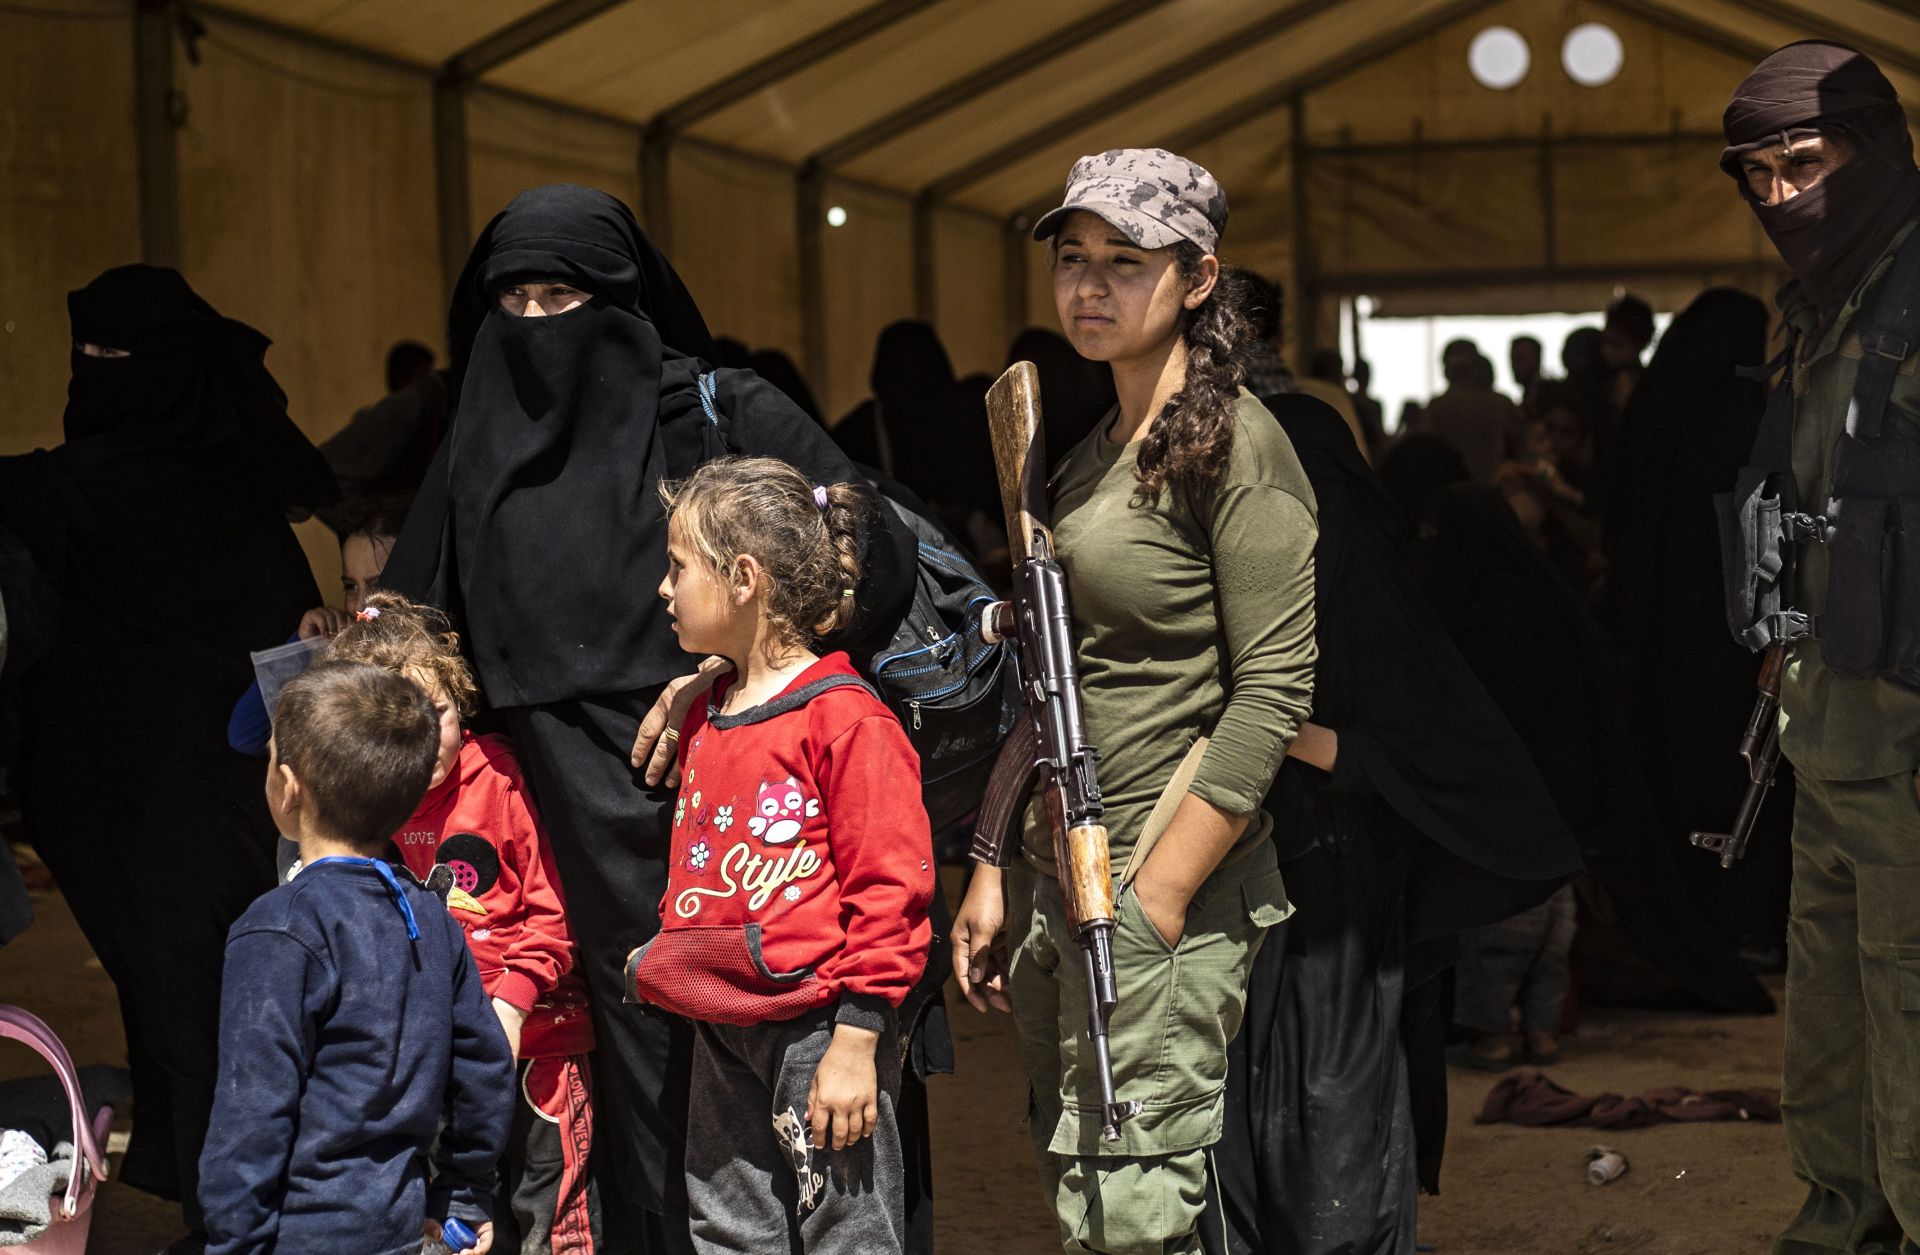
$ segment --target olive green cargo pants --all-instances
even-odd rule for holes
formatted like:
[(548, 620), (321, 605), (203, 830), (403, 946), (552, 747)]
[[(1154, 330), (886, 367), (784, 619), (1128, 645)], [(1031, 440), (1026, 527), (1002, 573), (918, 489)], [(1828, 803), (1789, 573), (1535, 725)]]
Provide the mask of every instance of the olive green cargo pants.
[(1129, 891), (1118, 895), (1113, 947), (1120, 1003), (1109, 1030), (1117, 1097), (1142, 1102), (1141, 1114), (1121, 1125), (1121, 1141), (1101, 1142), (1098, 1088), (1088, 1036), (1088, 995), (1082, 954), (1068, 931), (1056, 881), (1018, 862), (1007, 874), (1009, 936), (1012, 947), (1010, 991), (1032, 1098), (1031, 1126), (1044, 1187), (1068, 1255), (1183, 1255), (1201, 1250), (1196, 1230), (1205, 1204), (1207, 1148), (1221, 1137), (1227, 1047), (1242, 1022), (1247, 976), (1267, 930), (1290, 914), (1272, 843), (1264, 840), (1231, 855), (1193, 898), (1182, 940), (1170, 948)]
[(1858, 781), (1797, 780), (1786, 1006), (1786, 1047), (1782, 1105), (1791, 1165), (1810, 1190), (1801, 1210), (1773, 1246), (1774, 1255), (1811, 1255), (1832, 1252), (1891, 1255), (1901, 1249), (1902, 1230), (1920, 1236), (1920, 805), (1912, 775)]

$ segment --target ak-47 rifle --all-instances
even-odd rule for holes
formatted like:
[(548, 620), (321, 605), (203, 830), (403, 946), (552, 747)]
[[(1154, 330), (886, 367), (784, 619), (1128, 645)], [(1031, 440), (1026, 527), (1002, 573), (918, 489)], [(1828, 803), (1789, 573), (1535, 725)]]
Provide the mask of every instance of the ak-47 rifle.
[(1088, 1027), (1099, 1082), (1103, 1138), (1117, 1141), (1119, 1124), (1137, 1113), (1141, 1104), (1116, 1100), (1108, 1042), (1108, 1025), (1118, 1000), (1111, 945), (1115, 916), (1108, 841), (1096, 771), (1097, 751), (1087, 740), (1077, 679), (1065, 573), (1056, 558), (1046, 508), (1046, 461), (1036, 369), (1030, 362), (1017, 362), (992, 386), (987, 398), (993, 446), (1013, 562), (1014, 597), (988, 608), (982, 626), (989, 640), (1018, 640), (1017, 663), (1025, 708), (995, 764), (972, 843), (972, 858), (989, 866), (1004, 867), (1011, 861), (1011, 829), (1038, 772), (1041, 797), (1052, 833), (1054, 855), (1066, 921), (1084, 956), (1090, 1010)]
[(1719, 855), (1722, 868), (1729, 869), (1744, 855), (1763, 803), (1774, 782), (1780, 756), (1778, 724), (1781, 683), (1785, 657), (1784, 646), (1776, 643), (1765, 652), (1758, 682), (1759, 696), (1739, 745), (1739, 753), (1747, 761), (1750, 783), (1729, 833), (1692, 832), (1691, 844)]

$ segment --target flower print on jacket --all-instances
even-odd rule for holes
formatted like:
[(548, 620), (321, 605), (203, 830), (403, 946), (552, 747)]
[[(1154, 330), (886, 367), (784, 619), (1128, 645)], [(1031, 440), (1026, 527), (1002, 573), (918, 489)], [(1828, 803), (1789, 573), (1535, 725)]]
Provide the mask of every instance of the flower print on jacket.
[(687, 863), (695, 872), (703, 873), (711, 856), (710, 847), (703, 841), (699, 841), (692, 846), (687, 855)]
[(733, 807), (728, 805), (718, 807), (712, 824), (718, 831), (725, 833), (734, 823)]

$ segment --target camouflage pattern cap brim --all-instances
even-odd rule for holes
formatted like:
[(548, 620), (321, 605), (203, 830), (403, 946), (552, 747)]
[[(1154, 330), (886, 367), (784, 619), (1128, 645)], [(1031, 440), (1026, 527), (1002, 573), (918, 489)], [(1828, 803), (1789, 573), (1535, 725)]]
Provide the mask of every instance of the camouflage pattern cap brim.
[(1067, 215), (1078, 208), (1099, 215), (1143, 248), (1161, 248), (1185, 238), (1209, 253), (1216, 251), (1227, 220), (1227, 197), (1211, 174), (1199, 165), (1162, 149), (1116, 149), (1079, 159), (1070, 171), (1063, 205), (1045, 214), (1034, 226), (1034, 239), (1045, 239), (1058, 232)]

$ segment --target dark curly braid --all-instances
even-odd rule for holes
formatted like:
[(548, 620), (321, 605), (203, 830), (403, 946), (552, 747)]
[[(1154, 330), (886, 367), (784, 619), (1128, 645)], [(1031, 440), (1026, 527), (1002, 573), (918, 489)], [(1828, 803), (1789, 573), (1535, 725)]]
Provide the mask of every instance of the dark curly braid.
[[(1250, 295), (1244, 272), (1223, 266), (1213, 291), (1202, 305), (1186, 314), (1181, 333), (1188, 357), (1184, 387), (1167, 401), (1137, 453), (1135, 501), (1154, 504), (1170, 482), (1189, 495), (1205, 494), (1219, 484), (1231, 456), (1235, 406), (1246, 371), (1242, 353), (1255, 334)], [(1190, 283), (1199, 280), (1204, 253), (1197, 245), (1184, 240), (1175, 245), (1174, 261), (1179, 275)]]

